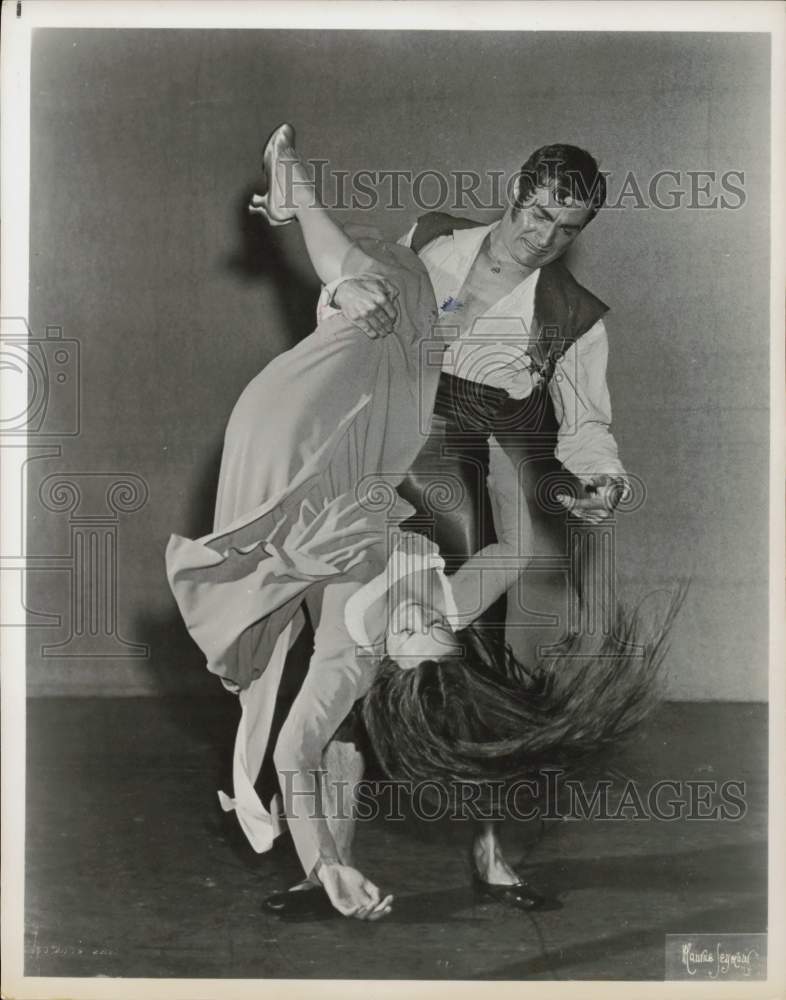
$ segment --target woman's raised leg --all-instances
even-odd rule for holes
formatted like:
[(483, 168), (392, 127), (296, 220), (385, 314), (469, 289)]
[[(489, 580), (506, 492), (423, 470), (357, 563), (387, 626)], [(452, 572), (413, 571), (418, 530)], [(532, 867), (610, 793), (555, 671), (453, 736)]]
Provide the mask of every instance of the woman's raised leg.
[(325, 285), (349, 273), (358, 273), (374, 263), (329, 215), (319, 200), (314, 184), (305, 165), (294, 148), (294, 130), (289, 124), (283, 124), (276, 129), (268, 141), (263, 156), (269, 191), (264, 195), (253, 194), (249, 209), (250, 213), (262, 215), (275, 226), (296, 219), (300, 223), (308, 253), (317, 275)]

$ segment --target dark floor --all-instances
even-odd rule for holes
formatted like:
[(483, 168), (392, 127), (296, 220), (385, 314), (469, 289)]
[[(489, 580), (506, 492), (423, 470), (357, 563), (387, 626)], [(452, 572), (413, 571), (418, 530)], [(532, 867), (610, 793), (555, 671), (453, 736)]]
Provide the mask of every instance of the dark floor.
[[(28, 704), (26, 976), (120, 976), (124, 977), (494, 979), (663, 979), (666, 933), (748, 933), (766, 930), (766, 706), (749, 704), (668, 704), (615, 763), (615, 772), (636, 777), (643, 794), (657, 779), (745, 782), (746, 815), (740, 820), (551, 820), (538, 838), (538, 824), (507, 823), (505, 845), (533, 881), (563, 902), (563, 909), (531, 917), (474, 899), (467, 878), (468, 823), (375, 822), (359, 825), (359, 867), (397, 899), (392, 916), (376, 925), (341, 919), (288, 925), (262, 912), (259, 904), (269, 892), (287, 887), (299, 874), (295, 855), (283, 836), (273, 852), (257, 857), (247, 845), (232, 816), (220, 813), (215, 790), (225, 784), (237, 711), (235, 699), (223, 693), (214, 699), (35, 699)], [(611, 800), (623, 793), (624, 781), (616, 780)]]

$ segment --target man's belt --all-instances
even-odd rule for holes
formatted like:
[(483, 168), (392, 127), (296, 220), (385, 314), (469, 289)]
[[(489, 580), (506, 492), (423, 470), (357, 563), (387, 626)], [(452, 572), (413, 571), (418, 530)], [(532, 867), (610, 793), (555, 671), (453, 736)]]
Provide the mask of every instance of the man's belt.
[(468, 433), (490, 433), (500, 409), (510, 398), (508, 393), (503, 389), (468, 380), (443, 372), (439, 379), (434, 409), (435, 415), (442, 417), (450, 424), (452, 429)]

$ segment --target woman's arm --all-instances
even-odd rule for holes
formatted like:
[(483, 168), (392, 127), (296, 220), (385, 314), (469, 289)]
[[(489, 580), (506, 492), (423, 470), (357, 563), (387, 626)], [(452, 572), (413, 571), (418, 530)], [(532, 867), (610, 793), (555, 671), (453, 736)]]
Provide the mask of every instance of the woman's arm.
[(296, 218), (300, 223), (307, 251), (315, 271), (325, 287), (317, 311), (318, 323), (324, 318), (328, 307), (339, 308), (348, 319), (371, 338), (384, 336), (393, 330), (397, 319), (397, 312), (392, 302), (398, 293), (393, 284), (382, 276), (362, 273), (375, 270), (376, 261), (361, 250), (357, 241), (365, 237), (378, 238), (372, 227), (342, 227), (331, 219), (318, 197), (312, 177), (294, 148), (294, 132), (290, 126), (284, 124), (271, 136), (263, 156), (269, 189), (265, 196), (253, 195), (249, 210), (278, 225)]
[(459, 628), (470, 624), (513, 585), (532, 558), (532, 524), (525, 496), (519, 484), (518, 471), (509, 457), (492, 437), (490, 444), (490, 465), (487, 483), (493, 509), (494, 523), (498, 541), (483, 548), (469, 558), (449, 580), (458, 613), (458, 621), (453, 624)]
[(356, 657), (355, 645), (344, 624), (344, 609), (348, 599), (364, 584), (368, 572), (360, 566), (337, 580), (327, 582), (320, 594), (313, 592), (308, 599), (309, 614), (315, 623), (314, 650), (304, 680), (282, 726), (273, 755), (290, 832), (306, 875), (313, 875), (321, 881), (335, 908), (345, 916), (375, 920), (387, 913), (393, 898), (386, 895), (351, 864), (352, 787), (359, 777), (325, 767), (324, 751), (357, 699), (366, 693), (373, 677), (369, 664)]

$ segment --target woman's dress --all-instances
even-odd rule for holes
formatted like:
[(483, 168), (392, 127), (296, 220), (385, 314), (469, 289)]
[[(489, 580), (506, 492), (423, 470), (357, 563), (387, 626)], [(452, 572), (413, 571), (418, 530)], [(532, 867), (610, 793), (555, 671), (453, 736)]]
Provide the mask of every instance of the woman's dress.
[[(427, 272), (412, 250), (376, 241), (360, 241), (364, 272), (385, 277), (397, 287), (395, 333), (371, 340), (336, 311), (323, 317), (313, 334), (271, 362), (246, 388), (235, 407), (226, 430), (213, 533), (195, 541), (173, 534), (165, 552), (168, 580), (187, 628), (207, 658), (207, 665), (229, 689), (239, 692), (243, 711), (235, 747), (234, 800), (222, 795), (223, 807), (234, 809), (255, 850), (267, 850), (279, 829), (252, 790), (269, 738), (275, 699), (286, 654), (302, 623), (301, 606), (310, 586), (350, 572), (361, 581), (366, 565), (369, 579), (377, 574), (389, 534), (414, 511), (395, 491), (428, 436), (442, 357), (442, 344), (431, 331), (438, 312)], [(352, 274), (352, 254), (344, 268)]]

